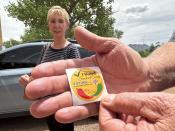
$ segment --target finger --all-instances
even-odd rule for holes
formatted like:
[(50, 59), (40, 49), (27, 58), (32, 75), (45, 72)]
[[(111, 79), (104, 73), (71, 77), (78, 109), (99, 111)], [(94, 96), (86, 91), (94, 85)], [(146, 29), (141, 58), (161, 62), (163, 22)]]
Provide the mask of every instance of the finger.
[(44, 97), (46, 96), (60, 93), (70, 90), (67, 77), (66, 75), (61, 75), (59, 76), (45, 77), (34, 80), (29, 83), (25, 89), (25, 93), (27, 98), (33, 100)]
[(97, 115), (99, 107), (98, 105), (100, 104), (97, 103), (90, 103), (92, 104), (88, 104), (80, 106), (73, 106), (61, 109), (56, 112), (55, 117), (58, 122), (64, 123), (68, 123), (83, 119), (88, 118), (88, 117)]
[(46, 98), (33, 102), (31, 106), (30, 107), (30, 111), (32, 115), (33, 116), (37, 118), (40, 118), (48, 116), (55, 113), (58, 110), (62, 108), (72, 106), (72, 102), (71, 93), (68, 91), (63, 93), (62, 94), (47, 98)]
[(144, 99), (146, 100), (145, 96), (144, 98), (144, 93), (121, 93), (119, 94), (115, 94), (109, 95), (102, 100), (102, 104), (108, 109), (114, 112), (119, 113), (123, 113), (125, 114), (138, 116), (141, 115), (140, 112), (142, 107), (144, 107)]
[(116, 116), (115, 112), (113, 112), (109, 110), (104, 106), (102, 104), (100, 105), (99, 116), (99, 121), (100, 129), (102, 129), (102, 131), (124, 131), (124, 127), (126, 126), (125, 122), (119, 119), (115, 118)]
[(27, 83), (24, 79), (20, 77), (18, 81), (19, 81), (19, 84), (23, 87), (24, 87), (28, 84)]
[(72, 106), (72, 100), (70, 92), (65, 92), (65, 93), (58, 95), (54, 97), (47, 98), (40, 100), (37, 101), (32, 104), (30, 108), (31, 115), (37, 118), (40, 118), (48, 116), (55, 113), (56, 112), (55, 116), (56, 116), (57, 121), (64, 123), (69, 123), (78, 120), (86, 118), (92, 116), (96, 115), (98, 112), (98, 103), (93, 103), (81, 106)]
[(19, 81), (20, 85), (24, 87), (28, 84), (29, 80), (29, 76), (28, 75), (24, 75), (20, 77), (18, 81)]
[(141, 116), (142, 117), (150, 121), (151, 122), (156, 122), (160, 119), (161, 119), (163, 112), (161, 107), (164, 106), (166, 107), (163, 108), (167, 108), (163, 101), (162, 103), (162, 98), (166, 98), (167, 96), (168, 95), (163, 93), (157, 92), (153, 93), (125, 93), (109, 95), (102, 100), (102, 104), (108, 109), (114, 112), (118, 113), (122, 113), (135, 116), (140, 116), (140, 117), (136, 117), (136, 124), (140, 118)]
[(80, 26), (77, 26), (74, 31), (75, 37), (79, 44), (80, 44), (87, 49), (100, 53), (106, 53), (112, 50), (116, 45), (120, 43), (118, 40), (119, 39), (111, 38), (103, 37), (97, 36), (97, 35), (90, 32), (84, 28)]
[(128, 115), (125, 122), (128, 123), (138, 124), (137, 123), (137, 118), (139, 118), (139, 116), (136, 117), (131, 115)]
[(69, 68), (74, 68), (93, 66), (95, 65), (95, 59), (92, 55), (92, 57), (90, 57), (82, 59), (76, 59), (62, 60), (51, 62), (44, 63), (37, 66), (33, 69), (31, 74), (33, 78), (34, 79), (42, 77), (46, 77), (51, 76), (61, 75), (65, 74), (65, 70)]
[(31, 76), (29, 78), (29, 82), (30, 82), (35, 79)]
[(137, 124), (137, 119), (138, 121), (137, 117), (130, 115), (128, 115), (120, 113), (121, 114), (117, 114), (117, 118), (120, 119), (126, 123), (130, 123)]
[(29, 75), (25, 74), (27, 75), (22, 75), (21, 78), (26, 79), (24, 80), (29, 81)]

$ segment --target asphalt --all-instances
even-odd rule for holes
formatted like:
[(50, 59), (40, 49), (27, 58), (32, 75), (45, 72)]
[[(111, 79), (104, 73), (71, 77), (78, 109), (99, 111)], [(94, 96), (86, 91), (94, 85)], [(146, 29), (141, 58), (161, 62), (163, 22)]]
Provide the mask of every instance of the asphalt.
[[(8, 118), (4, 119), (0, 119), (0, 131), (48, 131), (47, 125), (46, 124), (45, 119), (36, 119), (30, 116), (26, 116), (24, 117)], [(88, 118), (90, 119), (83, 120), (76, 122), (75, 123), (75, 131), (99, 131), (99, 129), (98, 122), (96, 118)]]

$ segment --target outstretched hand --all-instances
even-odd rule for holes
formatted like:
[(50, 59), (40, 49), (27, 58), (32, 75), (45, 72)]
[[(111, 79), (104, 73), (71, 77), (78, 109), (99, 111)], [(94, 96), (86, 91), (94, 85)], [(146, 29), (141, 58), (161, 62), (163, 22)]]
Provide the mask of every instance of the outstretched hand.
[[(149, 82), (147, 79), (148, 75), (148, 66), (146, 62), (142, 59), (138, 53), (126, 45), (120, 42), (118, 39), (101, 37), (94, 34), (81, 27), (76, 27), (75, 32), (75, 36), (77, 41), (85, 48), (93, 51), (97, 53), (90, 57), (82, 59), (77, 59), (63, 60), (52, 62), (44, 63), (39, 65), (33, 69), (32, 74), (33, 81), (28, 84), (25, 91), (27, 97), (34, 101), (30, 108), (31, 114), (35, 117), (39, 118), (43, 117), (48, 116), (55, 113), (55, 118), (60, 122), (66, 123), (92, 116), (98, 113), (98, 104), (94, 103), (80, 106), (72, 106), (72, 100), (69, 86), (67, 77), (65, 73), (65, 69), (69, 68), (80, 67), (99, 66), (101, 70), (109, 93), (118, 93), (128, 91), (146, 91), (146, 87), (148, 86)], [(51, 95), (55, 95), (51, 97), (44, 97)], [(35, 100), (39, 98), (39, 100)]]

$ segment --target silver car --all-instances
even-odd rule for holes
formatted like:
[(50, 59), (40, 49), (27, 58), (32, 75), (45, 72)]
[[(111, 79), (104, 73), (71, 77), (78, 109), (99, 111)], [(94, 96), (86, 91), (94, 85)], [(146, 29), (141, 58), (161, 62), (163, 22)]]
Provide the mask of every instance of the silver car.
[[(40, 55), (43, 45), (49, 42), (45, 42), (38, 41), (40, 42), (32, 42), (19, 45), (9, 48), (0, 52), (0, 118), (12, 117), (24, 115), (29, 115), (29, 109), (30, 101), (25, 100), (23, 97), (23, 88), (19, 86), (18, 80), (21, 75), (30, 73), (32, 69), (37, 63), (40, 57)], [(81, 57), (86, 57), (91, 55), (95, 53), (88, 51), (76, 44), (78, 46), (80, 53)]]

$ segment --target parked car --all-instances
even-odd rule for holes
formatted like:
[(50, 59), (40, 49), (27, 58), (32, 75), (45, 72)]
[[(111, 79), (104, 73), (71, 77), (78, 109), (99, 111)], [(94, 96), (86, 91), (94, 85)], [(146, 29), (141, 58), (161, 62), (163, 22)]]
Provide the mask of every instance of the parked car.
[[(29, 109), (30, 101), (24, 99), (23, 96), (23, 92), (24, 92), (23, 88), (19, 86), (18, 80), (21, 75), (30, 73), (32, 69), (37, 63), (40, 57), (41, 52), (43, 45), (48, 43), (48, 41), (35, 41), (31, 42), (22, 44), (0, 51), (0, 118), (13, 117), (25, 115), (29, 115)], [(76, 43), (76, 41), (73, 41), (78, 48), (80, 52), (81, 57), (83, 58), (89, 56), (90, 56), (95, 53), (86, 50)]]

